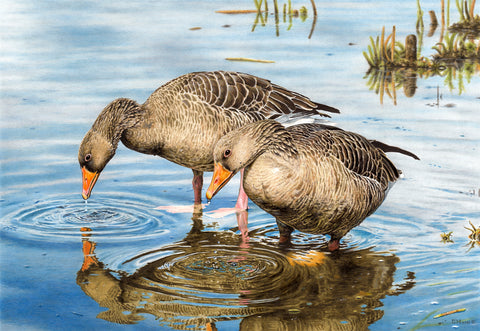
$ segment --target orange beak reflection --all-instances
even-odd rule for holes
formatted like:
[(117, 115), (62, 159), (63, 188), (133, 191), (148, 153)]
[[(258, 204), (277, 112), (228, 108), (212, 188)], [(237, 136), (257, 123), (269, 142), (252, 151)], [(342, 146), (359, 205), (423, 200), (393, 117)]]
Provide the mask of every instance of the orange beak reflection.
[(84, 165), (84, 167), (82, 167), (82, 181), (83, 185), (82, 196), (86, 201), (90, 196), (93, 188), (98, 178), (99, 174), (98, 172), (91, 172), (87, 170)]
[(226, 170), (223, 166), (218, 163), (215, 163), (214, 167), (214, 171), (213, 175), (209, 188), (207, 189), (206, 196), (208, 200), (212, 199), (215, 194), (225, 185), (227, 184), (229, 180), (234, 176), (233, 172)]

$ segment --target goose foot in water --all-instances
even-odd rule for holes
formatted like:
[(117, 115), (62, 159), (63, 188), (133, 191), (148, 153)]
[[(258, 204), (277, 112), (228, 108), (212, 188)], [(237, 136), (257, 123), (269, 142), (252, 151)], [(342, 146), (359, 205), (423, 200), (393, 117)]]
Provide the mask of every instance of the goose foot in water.
[(279, 240), (279, 244), (282, 245), (286, 245), (290, 244), (291, 240), (291, 233), (292, 233), (294, 229), (291, 227), (277, 220), (277, 224), (280, 235)]
[(331, 239), (328, 244), (328, 250), (332, 252), (338, 250), (340, 246), (340, 239)]

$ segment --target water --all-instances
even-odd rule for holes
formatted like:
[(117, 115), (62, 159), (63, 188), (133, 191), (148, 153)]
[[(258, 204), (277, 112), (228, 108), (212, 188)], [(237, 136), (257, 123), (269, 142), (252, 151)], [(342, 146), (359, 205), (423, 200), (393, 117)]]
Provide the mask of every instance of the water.
[[(217, 14), (215, 10), (255, 8), (252, 1), (177, 2), (173, 1), (87, 2), (58, 1), (54, 2), (7, 1), (2, 4), (1, 103), (1, 330), (128, 329), (136, 330), (205, 329), (349, 329), (354, 330), (479, 329), (479, 245), (469, 240), (469, 221), (480, 226), (478, 170), (480, 83), (478, 70), (470, 76), (458, 69), (453, 76), (417, 77), (415, 95), (408, 98), (396, 75), (396, 92), (370, 89), (367, 63), (363, 57), (372, 37), (396, 25), (397, 41), (416, 31), (417, 2), (386, 1), (317, 3), (318, 15), (311, 38), (313, 19), (310, 2), (293, 2), (294, 8), (308, 7), (309, 17), (280, 20), (276, 27), (274, 15), (254, 26), (256, 14), (233, 15)], [(128, 97), (143, 102), (159, 85), (186, 72), (221, 69), (252, 73), (343, 110), (333, 120), (342, 127), (374, 139), (406, 148), (420, 156), (420, 162), (400, 155), (390, 155), (405, 177), (395, 184), (381, 208), (343, 239), (340, 253), (326, 252), (327, 238), (294, 232), (292, 248), (282, 249), (277, 245), (278, 235), (274, 219), (251, 203), (248, 217), (251, 239), (242, 242), (235, 214), (220, 216), (217, 209), (234, 205), (239, 182), (236, 177), (201, 211), (174, 213), (163, 207), (192, 204), (191, 171), (159, 158), (135, 153), (122, 146), (103, 172), (87, 205), (81, 198), (80, 171), (76, 162), (78, 145), (100, 110), (115, 97)], [(438, 1), (421, 1), (424, 23), (421, 54), (429, 56), (440, 37), (440, 28), (429, 38), (428, 9), (441, 13)], [(272, 63), (233, 62), (226, 57), (243, 57), (276, 61)], [(434, 315), (462, 308), (467, 310), (438, 318)], [(439, 234), (453, 231), (451, 241), (442, 241)], [(452, 5), (450, 21), (457, 21), (458, 14)], [(206, 185), (212, 174), (205, 174)]]

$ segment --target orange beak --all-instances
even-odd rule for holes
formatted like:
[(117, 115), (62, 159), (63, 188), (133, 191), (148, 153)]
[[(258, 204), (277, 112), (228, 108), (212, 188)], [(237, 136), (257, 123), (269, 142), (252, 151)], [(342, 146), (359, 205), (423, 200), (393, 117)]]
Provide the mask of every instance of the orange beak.
[(84, 167), (82, 167), (82, 179), (83, 185), (82, 196), (86, 201), (90, 196), (93, 188), (98, 178), (99, 174), (98, 172), (91, 172), (87, 170), (84, 165)]
[(207, 189), (206, 196), (208, 200), (211, 200), (216, 193), (225, 185), (227, 184), (229, 180), (234, 176), (233, 172), (226, 170), (223, 166), (218, 163), (215, 163), (214, 167), (214, 171), (213, 175), (209, 188)]

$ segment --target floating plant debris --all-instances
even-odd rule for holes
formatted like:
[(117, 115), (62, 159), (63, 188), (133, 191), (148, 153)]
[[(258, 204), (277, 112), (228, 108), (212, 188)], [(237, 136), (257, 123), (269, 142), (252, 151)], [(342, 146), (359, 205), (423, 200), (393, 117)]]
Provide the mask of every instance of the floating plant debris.
[(217, 10), (216, 13), (227, 14), (246, 14), (257, 13), (257, 10)]
[(462, 308), (458, 309), (450, 311), (444, 313), (438, 314), (433, 317), (434, 319), (437, 318), (438, 318), (452, 314), (460, 312), (462, 312), (466, 311), (466, 308)]
[(231, 61), (239, 61), (250, 62), (267, 63), (275, 63), (275, 61), (270, 60), (254, 59), (250, 58), (236, 57), (228, 57), (230, 58), (226, 58), (226, 60)]
[(451, 238), (453, 232), (451, 231), (447, 233), (442, 233), (440, 234), (442, 241), (442, 242), (447, 243), (453, 243), (453, 240)]

